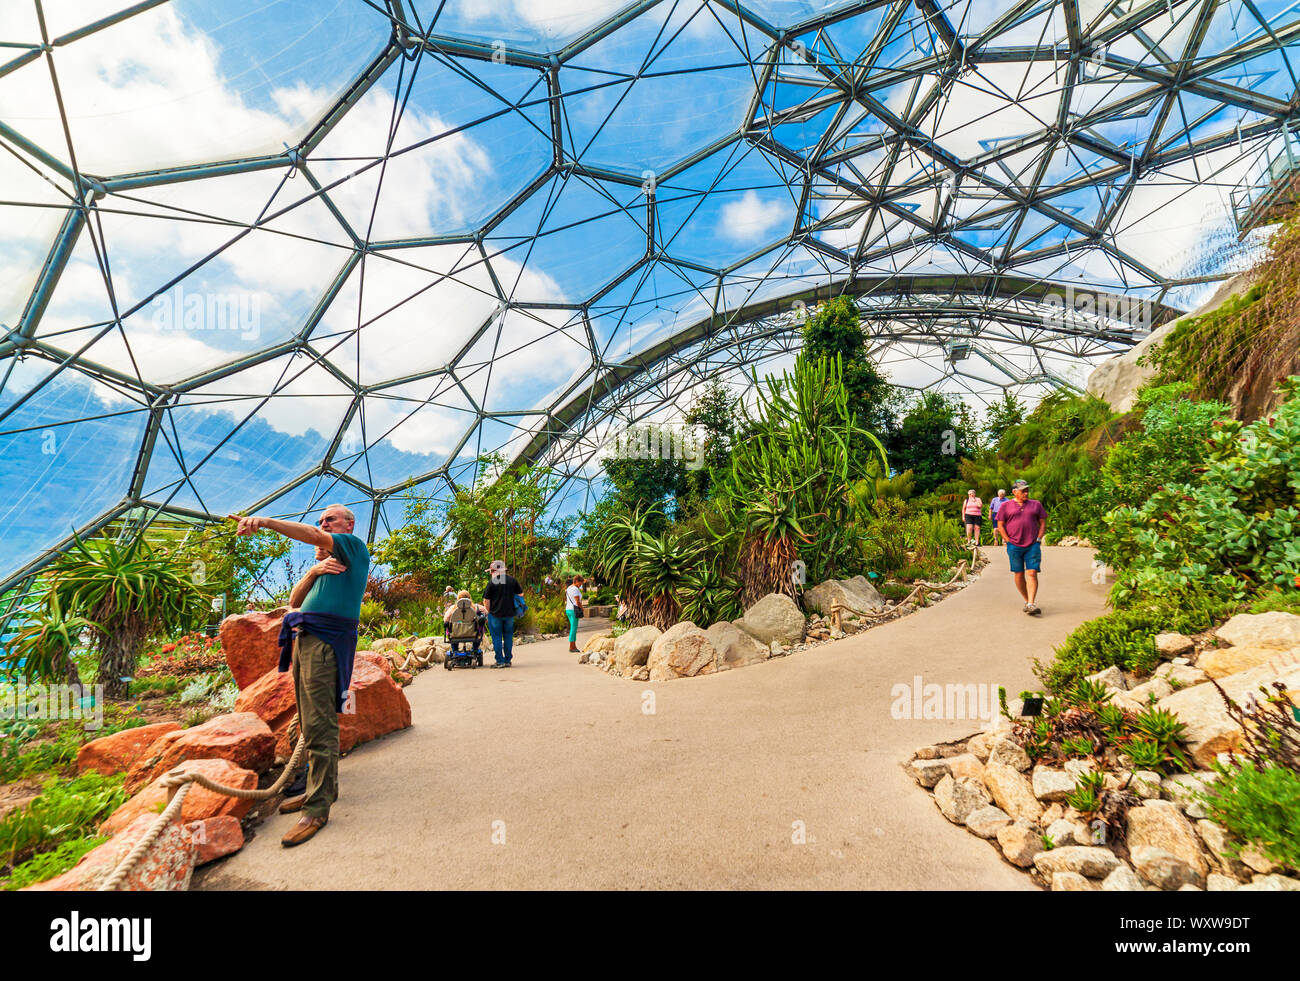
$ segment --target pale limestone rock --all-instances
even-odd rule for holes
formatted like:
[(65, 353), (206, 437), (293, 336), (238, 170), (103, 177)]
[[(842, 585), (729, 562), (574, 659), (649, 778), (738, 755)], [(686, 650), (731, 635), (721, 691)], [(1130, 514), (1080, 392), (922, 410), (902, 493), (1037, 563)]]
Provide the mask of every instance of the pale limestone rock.
[(1125, 681), (1123, 673), (1119, 667), (1113, 665), (1103, 670), (1087, 676), (1088, 680), (1095, 682), (1099, 682), (1109, 688), (1124, 690), (1128, 687)]
[[(1185, 738), (1192, 757), (1202, 767), (1209, 768), (1219, 753), (1231, 751), (1239, 745), (1242, 735), (1240, 727), (1233, 721), (1214, 686), (1207, 684), (1179, 690), (1159, 701), (1158, 707), (1170, 710), (1187, 726)], [(1240, 704), (1261, 685), (1266, 685), (1278, 680), (1290, 688), (1300, 687), (1300, 664), (1285, 666), (1280, 673), (1267, 664), (1221, 678), (1218, 683), (1230, 697)]]
[(1037, 820), (1042, 812), (1042, 806), (1035, 797), (1029, 782), (1024, 775), (1006, 764), (990, 763), (985, 766), (984, 782), (997, 805), (1015, 819)]
[(1164, 660), (1170, 660), (1176, 657), (1189, 656), (1194, 650), (1194, 643), (1192, 639), (1180, 633), (1171, 632), (1157, 634), (1155, 638), (1155, 644), (1160, 657)]
[(987, 758), (987, 762), (1007, 765), (1020, 772), (1025, 772), (1029, 770), (1032, 764), (1030, 759), (1021, 747), (1013, 741), (1005, 738), (992, 740)]
[(1207, 819), (1197, 820), (1195, 827), (1204, 845), (1210, 866), (1223, 874), (1243, 882), (1251, 880), (1252, 870), (1239, 859), (1228, 854), (1228, 845), (1233, 840), (1221, 826)]
[(1092, 878), (1104, 878), (1123, 863), (1111, 850), (1102, 846), (1083, 846), (1071, 845), (1038, 852), (1034, 859), (1034, 865), (1037, 870), (1047, 875), (1065, 871), (1073, 872)]
[(942, 778), (949, 774), (948, 764), (946, 760), (939, 759), (931, 760), (915, 760), (909, 765), (913, 776), (921, 786), (928, 788), (934, 788)]
[(1129, 865), (1122, 863), (1106, 876), (1101, 885), (1101, 891), (1142, 891), (1144, 887), (1140, 879)]
[(967, 777), (955, 778), (949, 775), (942, 778), (935, 788), (934, 794), (936, 803), (946, 818), (955, 824), (964, 824), (971, 813), (989, 804), (989, 796), (984, 787), (979, 781)]
[(744, 616), (734, 624), (761, 643), (770, 645), (776, 642), (786, 647), (798, 644), (804, 640), (806, 629), (805, 617), (795, 601), (784, 594), (770, 593), (759, 600), (745, 611)]
[(996, 806), (988, 805), (971, 812), (966, 819), (966, 827), (973, 833), (982, 838), (989, 839), (995, 838), (998, 831), (1012, 823), (1010, 816)]
[(1052, 874), (1051, 891), (1099, 891), (1099, 885), (1080, 874), (1070, 871), (1059, 871)]
[(996, 833), (997, 840), (1006, 859), (1014, 865), (1024, 869), (1034, 865), (1034, 856), (1042, 851), (1041, 834), (1027, 822), (1018, 822), (1000, 827)]
[(1034, 769), (1032, 777), (1032, 790), (1035, 797), (1041, 801), (1064, 801), (1065, 797), (1076, 789), (1077, 782), (1075, 778), (1062, 770), (1057, 770), (1046, 767), (1040, 765)]
[(1260, 614), (1239, 614), (1231, 618), (1214, 632), (1218, 637), (1235, 647), (1262, 647), (1286, 650), (1300, 645), (1300, 615), (1276, 611)]
[(1279, 671), (1283, 659), (1300, 660), (1300, 645), (1285, 651), (1269, 647), (1233, 647), (1210, 650), (1202, 654), (1198, 661), (1198, 665), (1209, 678), (1218, 679), (1279, 660)]
[[(1191, 870), (1195, 884), (1203, 886), (1209, 867), (1201, 848), (1200, 838), (1177, 804), (1166, 801), (1151, 800), (1138, 807), (1130, 809), (1127, 814), (1127, 843), (1134, 856), (1139, 848), (1147, 847), (1172, 854)], [(1137, 861), (1135, 857), (1134, 864), (1143, 875), (1153, 882)], [(1176, 886), (1167, 886), (1157, 882), (1164, 888), (1176, 888)]]
[(1130, 853), (1135, 867), (1143, 878), (1165, 891), (1174, 891), (1188, 884), (1200, 888), (1206, 879), (1191, 864), (1180, 857), (1164, 849), (1147, 845), (1132, 847)]

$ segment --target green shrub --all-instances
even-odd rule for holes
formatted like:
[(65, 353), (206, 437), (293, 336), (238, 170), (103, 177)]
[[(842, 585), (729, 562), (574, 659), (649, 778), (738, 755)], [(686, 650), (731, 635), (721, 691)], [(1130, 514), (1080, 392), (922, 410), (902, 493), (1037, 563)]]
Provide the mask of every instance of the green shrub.
[(1273, 589), (1261, 593), (1255, 597), (1245, 612), (1252, 614), (1259, 614), (1269, 612), (1284, 612), (1300, 615), (1300, 590), (1294, 589), (1287, 591)]
[(1158, 633), (1172, 631), (1195, 633), (1206, 629), (1226, 610), (1222, 603), (1198, 594), (1187, 594), (1182, 605), (1166, 603), (1145, 603), (1134, 608), (1117, 610), (1080, 625), (1055, 652), (1055, 660), (1047, 666), (1035, 658), (1035, 672), (1051, 692), (1068, 692), (1085, 676), (1112, 666), (1138, 674), (1147, 674), (1160, 662), (1153, 638)]
[(1175, 598), (1198, 591), (1226, 599), (1240, 599), (1269, 586), (1290, 586), (1300, 572), (1300, 397), (1300, 375), (1280, 385), (1287, 398), (1270, 420), (1261, 420), (1244, 427), (1233, 421), (1221, 422), (1213, 436), (1206, 463), (1194, 483), (1169, 483), (1138, 507), (1118, 507), (1103, 519), (1105, 529), (1098, 546), (1120, 573), (1110, 596), (1116, 606), (1127, 606), (1150, 599)]
[(125, 776), (119, 774), (109, 777), (90, 772), (70, 780), (48, 779), (43, 786), (41, 795), (24, 807), (12, 811), (0, 821), (0, 854), (6, 865), (13, 866), (30, 855), (53, 850), (64, 842), (83, 837), (128, 799), (122, 785)]
[(569, 623), (566, 612), (562, 609), (549, 609), (535, 612), (534, 625), (539, 633), (568, 633)]
[(165, 695), (175, 694), (181, 688), (181, 679), (174, 676), (155, 675), (136, 679), (130, 683), (130, 692), (132, 697), (139, 697), (148, 692), (159, 692)]
[(14, 891), (54, 878), (75, 866), (85, 854), (106, 841), (108, 837), (87, 837), (66, 841), (51, 851), (41, 853), (14, 868), (9, 877), (0, 884), (6, 891)]
[(1244, 841), (1256, 844), (1265, 856), (1292, 871), (1300, 871), (1300, 789), (1300, 773), (1280, 766), (1257, 767), (1249, 761), (1232, 770), (1215, 765), (1221, 777), (1207, 789), (1204, 798), (1210, 819), (1241, 841), (1229, 843), (1228, 850), (1234, 856), (1238, 855)]
[(1212, 819), (1241, 840), (1256, 843), (1266, 856), (1292, 870), (1300, 870), (1300, 841), (1295, 832), (1300, 826), (1300, 705), (1280, 680), (1258, 690), (1263, 699), (1252, 693), (1245, 706), (1237, 703), (1212, 681), (1227, 705), (1229, 715), (1242, 730), (1242, 743), (1227, 765), (1215, 762), (1220, 779), (1201, 794)]
[(877, 585), (877, 590), (884, 599), (896, 602), (901, 601), (915, 588), (904, 583), (888, 582)]
[(360, 627), (362, 631), (369, 631), (386, 618), (387, 612), (383, 603), (372, 599), (366, 599), (361, 603), (359, 618)]

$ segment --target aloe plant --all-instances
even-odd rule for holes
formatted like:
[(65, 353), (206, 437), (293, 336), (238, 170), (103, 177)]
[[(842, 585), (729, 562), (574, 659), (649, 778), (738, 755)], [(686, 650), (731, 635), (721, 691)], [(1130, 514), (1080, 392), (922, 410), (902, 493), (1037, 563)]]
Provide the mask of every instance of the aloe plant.
[(109, 698), (127, 697), (128, 678), (134, 674), (135, 661), (146, 638), (161, 631), (181, 629), (205, 612), (210, 599), (204, 589), (190, 578), (188, 567), (150, 546), (142, 537), (123, 545), (104, 538), (88, 542), (77, 539), (54, 563), (48, 578), (47, 602), (72, 615), (86, 618), (99, 654), (98, 678)]
[(749, 435), (735, 445), (730, 472), (717, 484), (716, 503), (722, 526), (709, 525), (715, 546), (732, 555), (746, 605), (771, 591), (795, 595), (800, 584), (792, 574), (795, 561), (802, 561), (806, 579), (813, 582), (857, 564), (862, 553), (863, 503), (854, 486), (889, 473), (882, 444), (875, 436), (858, 425), (848, 406), (841, 359), (813, 359), (800, 355), (792, 371), (757, 385), (758, 403), (741, 428)]
[(26, 681), (41, 682), (61, 681), (80, 691), (84, 687), (71, 653), (78, 647), (79, 638), (88, 631), (99, 629), (99, 624), (84, 617), (66, 611), (57, 593), (49, 592), (41, 606), (11, 642), (4, 662), (9, 668), (21, 664)]

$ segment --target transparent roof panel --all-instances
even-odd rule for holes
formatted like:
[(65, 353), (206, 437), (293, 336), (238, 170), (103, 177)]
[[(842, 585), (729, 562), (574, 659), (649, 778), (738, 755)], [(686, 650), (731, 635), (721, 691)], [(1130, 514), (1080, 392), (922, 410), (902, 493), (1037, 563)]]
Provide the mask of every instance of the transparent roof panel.
[[(91, 172), (104, 175), (280, 150), (283, 142), (293, 143), (319, 118), (355, 74), (381, 51), (390, 31), (387, 20), (366, 4), (290, 2), (175, 0), (129, 17), (57, 48), (53, 56), (78, 165)], [(31, 122), (30, 138), (62, 159), (69, 159), (60, 116), (46, 107)], [(72, 31), (131, 4), (62, 3), (62, 24)]]
[(628, 6), (628, 0), (562, 0), (550, 3), (540, 3), (529, 0), (509, 0), (485, 3), (481, 0), (411, 0), (413, 21), (432, 34), (472, 39), (489, 44), (497, 43), (542, 52), (557, 50), (566, 43), (599, 26), (611, 15)]
[[(42, 525), (0, 539), (0, 583), (71, 528), (109, 517), (136, 495), (191, 512), (222, 513), (267, 501), (295, 517), (336, 500), (356, 506), (367, 534), (376, 496), (381, 530), (400, 518), (402, 487), (413, 478), (438, 495), (474, 478), (479, 453), (531, 454), (576, 483), (557, 499), (584, 500), (599, 472), (596, 447), (611, 418), (676, 418), (699, 383), (787, 365), (798, 350), (802, 296), (855, 295), (874, 333), (872, 350), (898, 381), (981, 401), (1008, 389), (1038, 395), (1134, 343), (1145, 329), (1103, 319), (1074, 332), (1051, 328), (1029, 295), (1073, 285), (1153, 300), (1169, 316), (1198, 302), (1258, 253), (1265, 230), (1239, 238), (1230, 205), (1241, 183), (1257, 182), (1283, 147), (1281, 121), (1292, 117), (1300, 12), (1285, 3), (1079, 2), (1077, 32), (1065, 31), (1064, 0), (1010, 6), (979, 0), (927, 7), (811, 0), (637, 4), (615, 0), (372, 3), (368, 0), (174, 0), (149, 7), (110, 0), (43, 0), (54, 50), (43, 53), (33, 3), (0, 4), (0, 432), (11, 473), (43, 473)], [(30, 434), (37, 425), (97, 441), (93, 459), (52, 464)], [(970, 363), (948, 364), (943, 339), (973, 338)], [(146, 437), (143, 406), (158, 405), (158, 438)], [(59, 236), (71, 208), (85, 215)]]
[[(148, 417), (142, 404), (71, 369), (51, 376), (48, 365), (31, 361), (15, 367), (0, 398), (0, 484), (8, 490), (0, 514), (0, 553), (12, 568), (24, 564), (118, 505), (126, 494)], [(26, 398), (18, 394), (39, 384), (44, 386)]]
[(598, 163), (639, 174), (643, 168), (659, 170), (683, 158), (700, 147), (736, 131), (743, 124), (755, 83), (751, 62), (760, 52), (750, 46), (762, 37), (743, 33), (737, 20), (720, 5), (665, 4), (646, 11), (618, 31), (576, 55), (560, 72), (568, 153), (587, 164)]
[(404, 59), (393, 65), (311, 155), (308, 164), (359, 238), (375, 241), (448, 235), (470, 231), (508, 203), (514, 195), (542, 175), (553, 157), (545, 78), (536, 71), (521, 66), (467, 63), (451, 57), (430, 55), (414, 71)]

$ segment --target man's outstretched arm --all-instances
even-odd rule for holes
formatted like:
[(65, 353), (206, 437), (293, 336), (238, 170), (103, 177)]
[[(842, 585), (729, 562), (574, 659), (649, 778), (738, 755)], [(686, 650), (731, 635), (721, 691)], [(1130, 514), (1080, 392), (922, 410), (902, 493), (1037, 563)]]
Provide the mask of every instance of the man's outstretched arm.
[(257, 516), (246, 516), (228, 515), (229, 518), (238, 522), (237, 535), (250, 535), (262, 530), (268, 530), (297, 541), (328, 550), (332, 549), (334, 544), (332, 536), (315, 525)]

